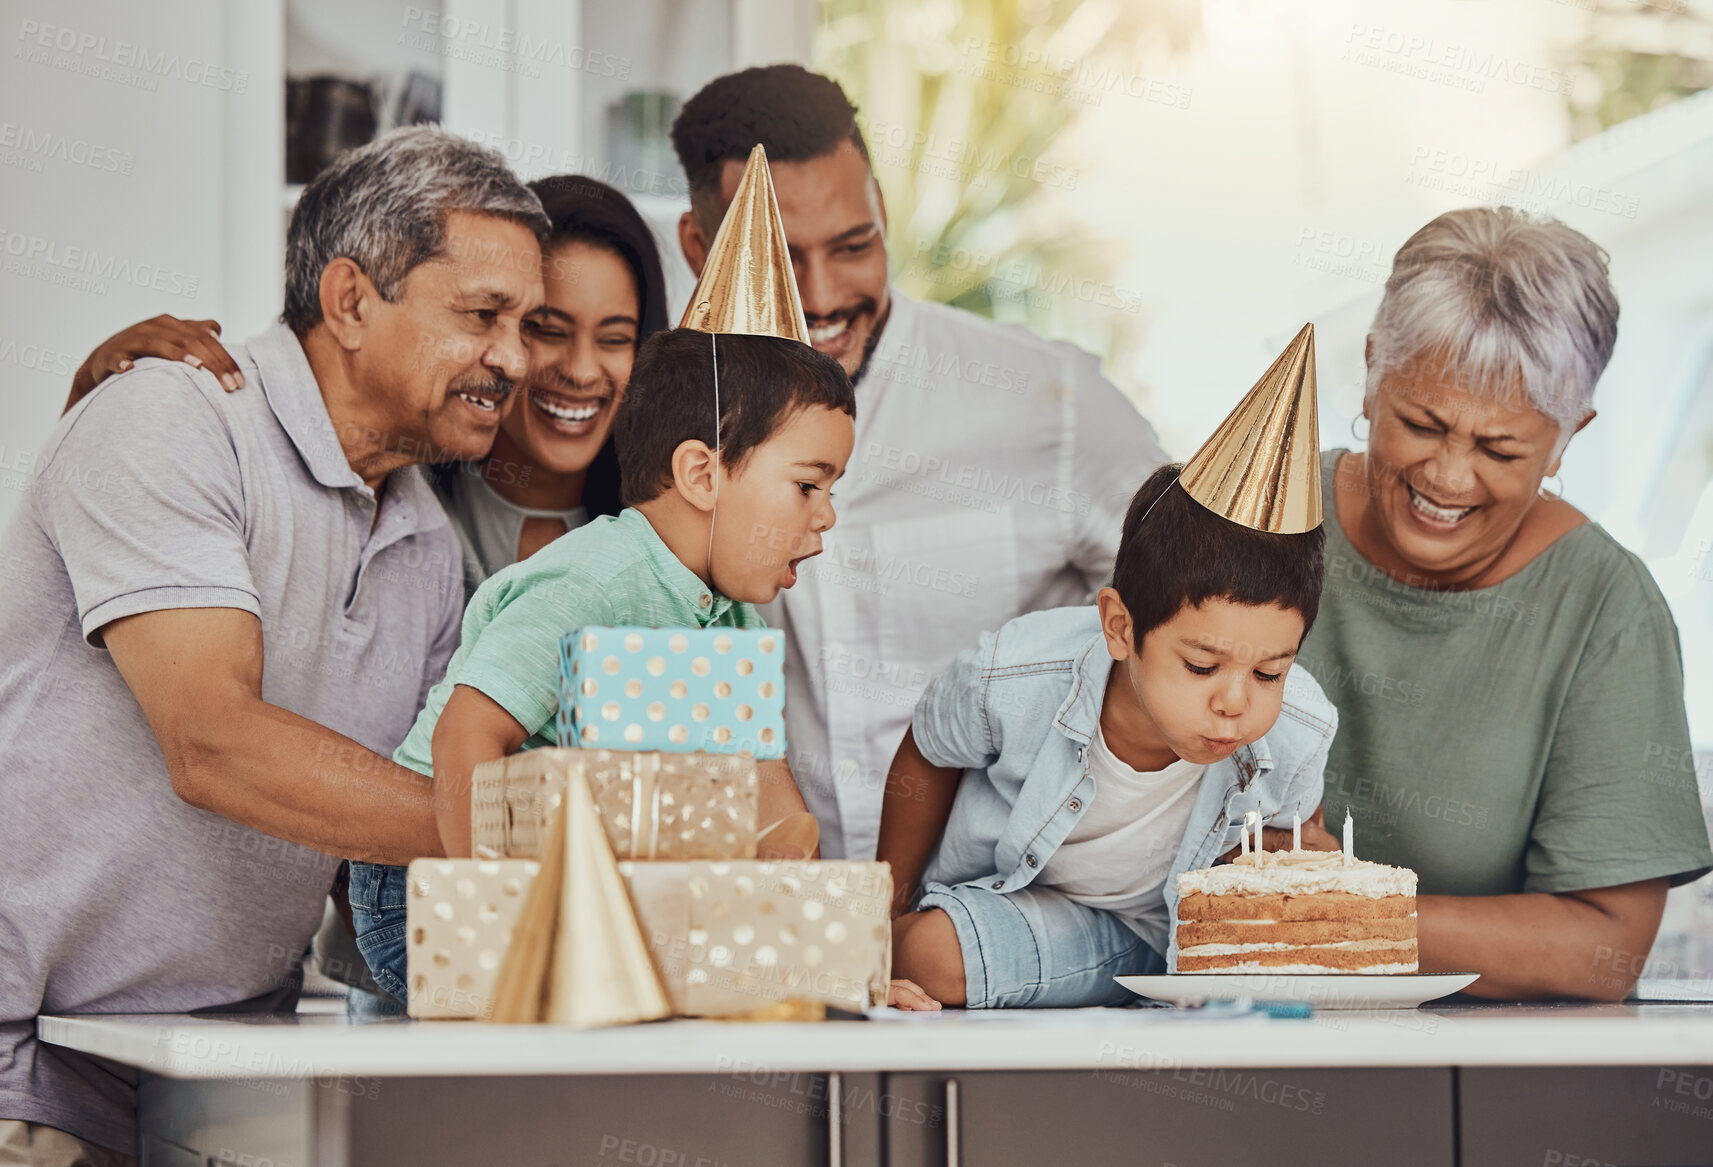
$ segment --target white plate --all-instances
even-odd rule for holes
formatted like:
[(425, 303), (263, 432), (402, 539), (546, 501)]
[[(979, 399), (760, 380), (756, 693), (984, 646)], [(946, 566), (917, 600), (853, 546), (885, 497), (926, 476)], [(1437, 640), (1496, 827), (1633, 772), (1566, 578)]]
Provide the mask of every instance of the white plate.
[(1141, 996), (1178, 1006), (1198, 1005), (1210, 1000), (1245, 999), (1270, 1002), (1306, 1002), (1320, 1009), (1411, 1008), (1461, 990), (1479, 978), (1477, 973), (1366, 975), (1346, 974), (1252, 974), (1192, 974), (1116, 976), (1115, 981)]

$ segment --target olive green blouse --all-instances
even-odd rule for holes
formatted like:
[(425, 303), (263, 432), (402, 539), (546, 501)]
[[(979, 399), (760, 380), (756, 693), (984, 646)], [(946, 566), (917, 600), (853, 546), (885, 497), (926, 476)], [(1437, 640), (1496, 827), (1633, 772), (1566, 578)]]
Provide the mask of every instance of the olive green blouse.
[(1582, 890), (1670, 875), (1673, 885), (1699, 878), (1713, 865), (1690, 749), (1679, 641), (1674, 621), (1646, 566), (1592, 521), (1565, 534), (1516, 574), (1489, 588), (1442, 592), (1411, 586), (1381, 573), (1355, 550), (1340, 527), (1334, 500), (1335, 467), (1343, 449), (1323, 453), (1327, 572), (1319, 613), (1299, 658), (1339, 709), (1340, 722), (1325, 774), (1326, 823), (1336, 838), (1350, 807), (1357, 857), (1415, 868), (1421, 894), (1484, 895)]

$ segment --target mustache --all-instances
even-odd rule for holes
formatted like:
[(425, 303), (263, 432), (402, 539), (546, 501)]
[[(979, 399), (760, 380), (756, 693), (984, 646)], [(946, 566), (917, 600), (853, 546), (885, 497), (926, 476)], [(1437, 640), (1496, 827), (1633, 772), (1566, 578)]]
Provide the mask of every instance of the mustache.
[(502, 375), (495, 374), (484, 376), (471, 376), (454, 379), (448, 387), (450, 393), (466, 393), (478, 396), (491, 398), (501, 404), (508, 400), (516, 387), (515, 382), (511, 379)]

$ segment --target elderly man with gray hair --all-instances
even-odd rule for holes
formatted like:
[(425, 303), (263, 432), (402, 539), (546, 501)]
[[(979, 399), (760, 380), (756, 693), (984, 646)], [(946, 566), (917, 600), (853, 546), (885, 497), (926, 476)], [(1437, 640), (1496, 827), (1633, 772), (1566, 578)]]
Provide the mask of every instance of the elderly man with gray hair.
[(134, 1079), (126, 1070), (35, 1041), (36, 1014), (289, 1008), (339, 857), (398, 863), (440, 851), (428, 782), (389, 761), (454, 647), (463, 600), (459, 545), (417, 462), (484, 455), (497, 429), (500, 406), (527, 368), (519, 323), (542, 299), (539, 243), (549, 226), (538, 201), (493, 153), (436, 129), (414, 127), (344, 156), (306, 188), (289, 228), (283, 321), (233, 353), (252, 392), (228, 395), (210, 372), (150, 358), (103, 384), (58, 423), (36, 463), (31, 492), (0, 544), (14, 586), (0, 616), (0, 905), (0, 1164), (128, 1163), (135, 1152)]
[(1556, 493), (1542, 492), (1572, 436), (1593, 420), (1592, 392), (1616, 345), (1618, 306), (1600, 247), (1567, 226), (1504, 207), (1453, 211), (1424, 226), (1400, 248), (1367, 343), (1367, 451), (1323, 454), (1328, 567), (1319, 618), (1298, 657), (1340, 709), (1340, 727), (1327, 764), (1324, 805), (1335, 835), (1351, 807), (1359, 856), (1417, 870), (1421, 971), (1479, 971), (1470, 992), (1487, 997), (1622, 999), (1631, 989), (1654, 941), (1669, 886), (1699, 879), (1713, 863), (1691, 758), (1678, 635), (1664, 600), (1643, 564)]

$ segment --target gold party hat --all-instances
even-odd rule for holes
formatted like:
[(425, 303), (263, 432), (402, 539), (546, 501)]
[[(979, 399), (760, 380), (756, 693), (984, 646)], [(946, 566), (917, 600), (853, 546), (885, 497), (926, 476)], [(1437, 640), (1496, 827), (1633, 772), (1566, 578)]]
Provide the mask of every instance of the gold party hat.
[(564, 809), (566, 841), (560, 911), (546, 998), (546, 1021), (584, 1027), (626, 1024), (666, 1017), (671, 1011), (585, 776), (580, 771), (569, 776)]
[(680, 326), (705, 332), (773, 336), (811, 344), (762, 145), (754, 146), (731, 204), (716, 235)]
[(565, 799), (546, 840), (537, 873), (513, 930), (513, 940), (495, 986), (489, 1019), (497, 1023), (553, 1022), (585, 1027), (625, 1024), (669, 1016), (670, 1006), (649, 953), (585, 777), (579, 771), (568, 780)]
[(1323, 516), (1313, 326), (1308, 323), (1184, 468), (1178, 481), (1192, 498), (1226, 519), (1255, 530), (1280, 534), (1306, 533), (1321, 524)]

